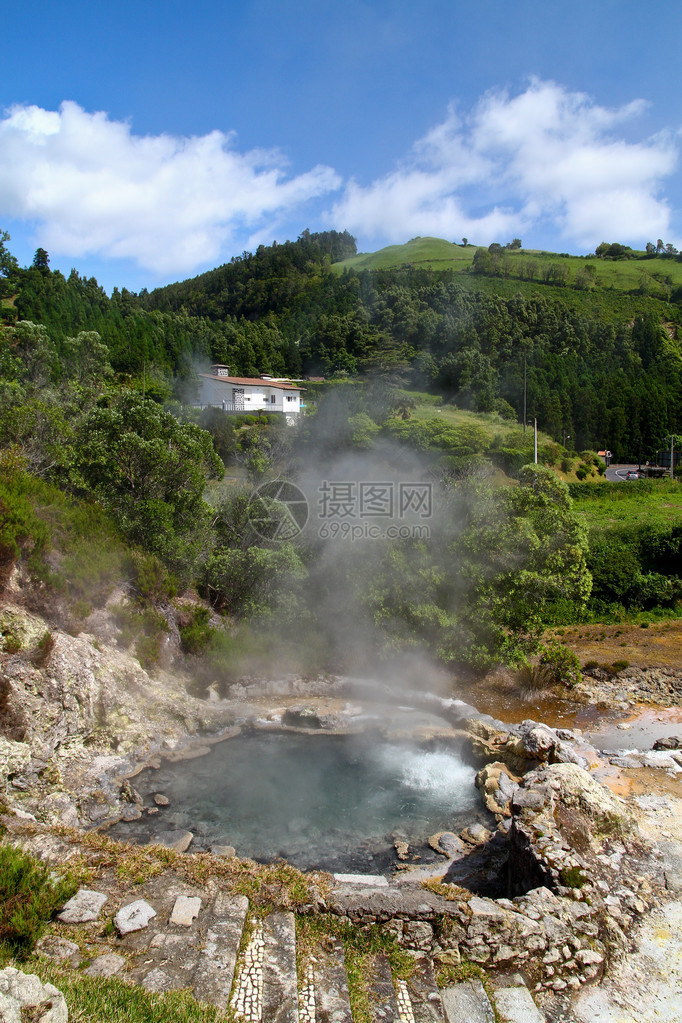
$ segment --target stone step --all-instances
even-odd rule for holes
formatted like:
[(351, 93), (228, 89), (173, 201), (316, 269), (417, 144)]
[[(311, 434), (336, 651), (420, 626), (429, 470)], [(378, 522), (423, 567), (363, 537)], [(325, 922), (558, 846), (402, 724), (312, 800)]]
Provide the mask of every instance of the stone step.
[[(182, 890), (173, 886), (164, 892), (160, 892), (148, 903), (141, 899), (131, 904), (150, 907), (155, 911), (146, 924), (141, 918), (137, 929), (126, 932), (121, 939), (121, 947), (129, 956), (126, 974), (128, 978), (145, 989), (154, 992), (164, 992), (192, 986), (194, 974), (198, 966), (204, 941), (202, 932), (208, 917), (205, 908), (205, 894), (192, 889)], [(114, 919), (119, 920), (125, 915), (125, 906)]]
[(391, 969), (388, 958), (383, 955), (376, 955), (373, 960), (368, 977), (368, 992), (373, 1023), (402, 1023), (398, 1002)]
[(193, 975), (192, 989), (196, 999), (223, 1009), (227, 1008), (233, 984), (236, 962), (248, 907), (248, 899), (243, 896), (229, 896), (221, 893), (215, 898), (205, 930), (203, 947), (200, 953), (197, 967)]
[(266, 917), (263, 924), (263, 939), (264, 943), (262, 1023), (298, 1023), (298, 987), (296, 961), (295, 918), (292, 912), (275, 912)]
[(325, 949), (316, 950), (313, 964), (314, 1000), (315, 1012), (314, 1023), (353, 1023), (351, 1010), (343, 942), (330, 943)]
[(441, 996), (447, 1023), (495, 1023), (495, 1017), (492, 1005), (480, 980), (472, 979), (442, 989)]
[(412, 1016), (415, 1023), (446, 1023), (441, 994), (437, 984), (432, 962), (427, 956), (421, 956), (416, 960), (414, 971), (406, 982), (397, 982), (404, 985), (410, 1002)]
[(500, 1023), (545, 1023), (546, 1018), (536, 1005), (528, 989), (524, 986), (500, 987), (494, 992), (495, 1005)]

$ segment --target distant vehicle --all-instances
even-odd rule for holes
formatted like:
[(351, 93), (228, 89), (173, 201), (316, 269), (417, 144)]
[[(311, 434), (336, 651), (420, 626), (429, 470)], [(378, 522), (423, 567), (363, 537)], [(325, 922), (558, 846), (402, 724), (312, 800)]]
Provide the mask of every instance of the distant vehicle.
[(641, 474), (635, 471), (628, 471), (625, 477), (626, 480), (636, 480), (641, 478)]

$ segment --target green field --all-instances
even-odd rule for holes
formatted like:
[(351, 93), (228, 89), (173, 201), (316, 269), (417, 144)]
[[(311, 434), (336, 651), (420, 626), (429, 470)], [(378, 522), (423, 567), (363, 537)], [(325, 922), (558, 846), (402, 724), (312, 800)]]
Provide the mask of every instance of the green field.
[(682, 526), (682, 487), (679, 482), (667, 480), (641, 480), (632, 482), (614, 483), (601, 482), (597, 484), (586, 483), (572, 487), (573, 494), (578, 495), (575, 500), (575, 508), (591, 530), (619, 530), (624, 527), (651, 526)]
[[(598, 303), (601, 318), (629, 319), (635, 315), (655, 312), (663, 318), (673, 318), (679, 313), (677, 289), (682, 287), (682, 262), (667, 258), (651, 258), (638, 250), (628, 259), (600, 259), (593, 255), (579, 256), (524, 249), (504, 249), (501, 270), (490, 274), (472, 273), (472, 264), (478, 247), (472, 244), (466, 246), (433, 237), (418, 237), (402, 245), (389, 246), (372, 253), (363, 253), (332, 265), (337, 274), (345, 271), (426, 269), (434, 271), (449, 270), (469, 289), (506, 297), (516, 294), (560, 298), (567, 304), (584, 312)], [(557, 280), (556, 273), (564, 280)]]

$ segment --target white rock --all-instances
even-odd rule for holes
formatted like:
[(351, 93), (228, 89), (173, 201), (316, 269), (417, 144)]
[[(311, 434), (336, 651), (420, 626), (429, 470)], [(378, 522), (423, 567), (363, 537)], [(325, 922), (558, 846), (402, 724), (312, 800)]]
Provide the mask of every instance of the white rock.
[(389, 883), (386, 877), (380, 875), (358, 874), (352, 874), (334, 873), (335, 880), (341, 883), (363, 885), (374, 887), (388, 887)]
[(170, 923), (190, 927), (198, 915), (201, 908), (202, 902), (201, 898), (182, 895), (177, 897), (170, 919)]
[(58, 914), (58, 918), (61, 922), (69, 924), (82, 923), (97, 919), (101, 910), (107, 899), (108, 895), (87, 889), (79, 889), (77, 893), (66, 903), (62, 911)]
[(11, 967), (0, 971), (0, 1018), (6, 1023), (22, 1023), (22, 1008), (41, 1005), (46, 1002), (50, 1002), (51, 1006), (37, 1018), (36, 1023), (68, 1023), (68, 1011), (65, 999), (61, 992), (50, 983), (43, 985), (35, 974), (25, 974)]
[(144, 900), (138, 900), (121, 908), (114, 918), (114, 922), (117, 929), (121, 935), (136, 931), (141, 930), (147, 927), (151, 919), (157, 915), (155, 910)]

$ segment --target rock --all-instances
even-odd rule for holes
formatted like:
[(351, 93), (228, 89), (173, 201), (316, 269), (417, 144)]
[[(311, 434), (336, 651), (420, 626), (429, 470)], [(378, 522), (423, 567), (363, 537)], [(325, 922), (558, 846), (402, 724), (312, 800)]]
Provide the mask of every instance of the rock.
[(350, 874), (336, 873), (333, 876), (336, 881), (342, 884), (359, 885), (374, 887), (389, 887), (388, 879), (382, 875)]
[(36, 951), (47, 958), (58, 961), (67, 960), (72, 967), (76, 968), (80, 965), (81, 959), (80, 949), (76, 943), (65, 938), (55, 935), (46, 935), (36, 944)]
[(676, 736), (668, 736), (655, 741), (653, 748), (656, 751), (663, 750), (667, 751), (672, 750), (682, 750), (682, 737)]
[(283, 724), (293, 727), (311, 729), (320, 729), (323, 724), (316, 710), (310, 707), (295, 707), (293, 706), (286, 709), (282, 717)]
[(510, 806), (511, 800), (518, 786), (519, 779), (513, 776), (505, 763), (497, 761), (486, 765), (476, 776), (476, 785), (481, 790), (484, 802), (489, 811), (499, 816), (511, 816)]
[(458, 836), (451, 832), (439, 832), (429, 837), (428, 842), (431, 848), (440, 854), (451, 858), (465, 853), (468, 849), (464, 842)]
[(545, 1017), (536, 1006), (530, 993), (526, 987), (515, 986), (499, 988), (495, 991), (495, 1006), (501, 1023), (545, 1023)]
[(125, 780), (122, 784), (120, 790), (120, 799), (124, 802), (142, 804), (142, 798), (138, 792), (134, 789), (129, 780)]
[(133, 932), (144, 929), (148, 926), (151, 919), (157, 915), (155, 910), (145, 900), (137, 900), (121, 908), (114, 918), (114, 923), (121, 936)]
[(582, 949), (577, 952), (575, 956), (576, 960), (584, 966), (600, 964), (604, 962), (604, 956), (601, 954), (591, 949)]
[(115, 953), (107, 953), (96, 958), (83, 972), (87, 975), (93, 977), (112, 977), (121, 971), (126, 964), (125, 958)]
[(161, 793), (155, 793), (153, 796), (153, 800), (158, 807), (166, 807), (170, 805), (170, 800), (165, 794)]
[(140, 819), (142, 815), (142, 811), (139, 805), (134, 803), (125, 803), (122, 809), (121, 816), (121, 820), (125, 822), (129, 822)]
[(108, 895), (87, 889), (79, 889), (77, 893), (66, 903), (62, 911), (58, 914), (58, 918), (62, 923), (71, 924), (83, 923), (97, 919), (101, 910), (107, 899)]
[(409, 858), (409, 844), (405, 841), (399, 840), (394, 841), (394, 847), (396, 851), (397, 856), (399, 860), (404, 861)]
[(607, 819), (613, 822), (619, 821), (625, 826), (628, 822), (628, 815), (615, 795), (597, 781), (584, 769), (572, 764), (556, 764), (545, 768), (544, 780), (556, 793), (556, 798), (567, 806), (577, 806), (593, 819)]
[(156, 834), (150, 839), (150, 844), (156, 844), (173, 849), (179, 853), (184, 853), (189, 847), (194, 837), (192, 833), (188, 831), (165, 831)]
[(201, 898), (181, 895), (176, 898), (173, 910), (170, 917), (170, 923), (190, 927), (198, 915), (201, 908), (202, 902)]
[(37, 1023), (68, 1023), (68, 1012), (66, 1002), (61, 992), (50, 983), (43, 985), (35, 974), (25, 974), (11, 966), (0, 971), (0, 1018), (6, 1023), (20, 1023), (28, 1017), (28, 1010), (34, 1007), (44, 1007), (44, 1011), (31, 1013), (30, 1018)]
[(21, 775), (28, 771), (31, 759), (31, 749), (27, 743), (14, 741), (0, 736), (0, 790), (6, 787), (8, 776)]
[(481, 845), (488, 841), (491, 836), (491, 832), (481, 824), (473, 824), (462, 830), (459, 834), (463, 840), (473, 845)]
[(669, 751), (650, 751), (642, 754), (642, 762), (645, 767), (664, 769), (671, 770), (678, 773), (682, 769), (673, 756), (671, 756)]
[(494, 1013), (487, 995), (480, 980), (476, 979), (463, 982), (443, 989), (441, 993), (446, 1020), (450, 1023), (494, 1023)]
[(521, 748), (519, 752), (523, 751), (528, 758), (543, 761), (548, 760), (559, 740), (555, 731), (544, 724), (539, 724), (531, 720), (522, 722), (519, 736)]
[(230, 845), (211, 845), (210, 850), (211, 854), (218, 856), (229, 858), (235, 856), (235, 848)]

